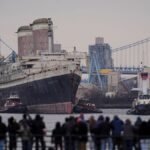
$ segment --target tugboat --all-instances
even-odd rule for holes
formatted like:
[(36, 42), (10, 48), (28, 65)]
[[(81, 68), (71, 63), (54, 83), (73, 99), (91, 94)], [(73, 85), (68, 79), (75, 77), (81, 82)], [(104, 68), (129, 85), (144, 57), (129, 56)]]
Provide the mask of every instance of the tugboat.
[(131, 114), (144, 115), (149, 115), (150, 113), (150, 95), (145, 95), (141, 94), (143, 95), (139, 95), (138, 98), (133, 101), (131, 110), (128, 111), (127, 114)]
[(7, 98), (5, 103), (3, 107), (3, 108), (0, 109), (0, 113), (26, 113), (27, 112), (27, 108), (26, 105), (24, 105), (21, 101), (19, 96), (15, 93), (11, 93), (9, 97)]
[(79, 100), (77, 104), (73, 107), (73, 113), (102, 113), (102, 111), (97, 108), (96, 108), (95, 104), (91, 103), (90, 101), (81, 99), (82, 100)]
[(130, 114), (145, 115), (150, 115), (150, 97), (148, 85), (149, 81), (149, 73), (147, 72), (141, 72), (139, 78), (140, 76), (139, 81), (139, 86), (141, 90), (138, 93), (138, 97), (134, 99), (133, 103), (132, 104), (132, 108), (126, 112), (128, 113), (126, 114)]

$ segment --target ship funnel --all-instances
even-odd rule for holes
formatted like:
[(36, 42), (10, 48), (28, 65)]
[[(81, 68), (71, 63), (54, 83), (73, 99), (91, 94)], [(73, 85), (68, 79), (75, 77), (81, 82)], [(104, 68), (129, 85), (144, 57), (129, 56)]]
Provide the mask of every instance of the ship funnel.
[(54, 51), (53, 37), (53, 23), (51, 19), (52, 18), (48, 18), (48, 41), (49, 47), (48, 45), (49, 49), (49, 53), (53, 53)]

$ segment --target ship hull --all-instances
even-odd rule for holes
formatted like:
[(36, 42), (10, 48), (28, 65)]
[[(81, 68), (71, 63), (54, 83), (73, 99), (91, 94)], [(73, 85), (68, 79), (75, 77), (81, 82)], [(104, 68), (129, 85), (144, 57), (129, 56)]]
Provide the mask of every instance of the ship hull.
[(140, 104), (136, 106), (128, 111), (127, 110), (127, 114), (141, 115), (150, 115), (150, 104)]
[[(32, 106), (32, 105), (36, 106), (37, 105), (39, 106), (43, 104), (53, 104), (69, 102), (74, 103), (75, 101), (75, 96), (81, 79), (80, 75), (73, 73), (69, 73), (71, 74), (66, 74), (58, 76), (51, 77), (33, 81), (32, 82), (28, 82), (21, 84), (5, 88), (1, 89), (0, 90), (0, 100), (2, 100), (10, 94), (8, 93), (17, 92), (19, 96), (21, 99), (22, 103), (28, 106)], [(47, 112), (42, 112), (45, 113)]]
[(28, 113), (35, 113), (50, 114), (71, 114), (72, 112), (73, 106), (72, 102), (62, 102), (64, 103), (60, 103), (46, 104), (34, 105), (30, 105), (27, 107)]

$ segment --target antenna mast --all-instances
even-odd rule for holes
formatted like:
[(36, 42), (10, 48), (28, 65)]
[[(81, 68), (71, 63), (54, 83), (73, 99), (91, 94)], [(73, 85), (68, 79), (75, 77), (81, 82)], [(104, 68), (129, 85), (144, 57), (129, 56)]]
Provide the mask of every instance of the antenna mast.
[(53, 53), (54, 51), (53, 38), (53, 23), (51, 19), (52, 18), (48, 18), (48, 39), (49, 49), (49, 53)]

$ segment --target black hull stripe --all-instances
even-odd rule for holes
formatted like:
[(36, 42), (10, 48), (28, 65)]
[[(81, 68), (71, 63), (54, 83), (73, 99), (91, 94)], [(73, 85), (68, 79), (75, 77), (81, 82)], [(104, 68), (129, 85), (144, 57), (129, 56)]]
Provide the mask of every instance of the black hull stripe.
[(81, 78), (79, 75), (75, 74), (67, 74), (65, 75), (64, 75), (48, 78), (31, 82), (19, 85), (13, 86), (14, 87), (5, 88), (0, 90), (0, 100), (2, 100), (8, 97), (10, 93), (15, 92), (17, 92), (19, 95), (23, 103), (27, 105), (46, 104), (56, 103), (65, 102), (73, 102), (74, 104), (75, 97), (79, 83), (80, 83)]

